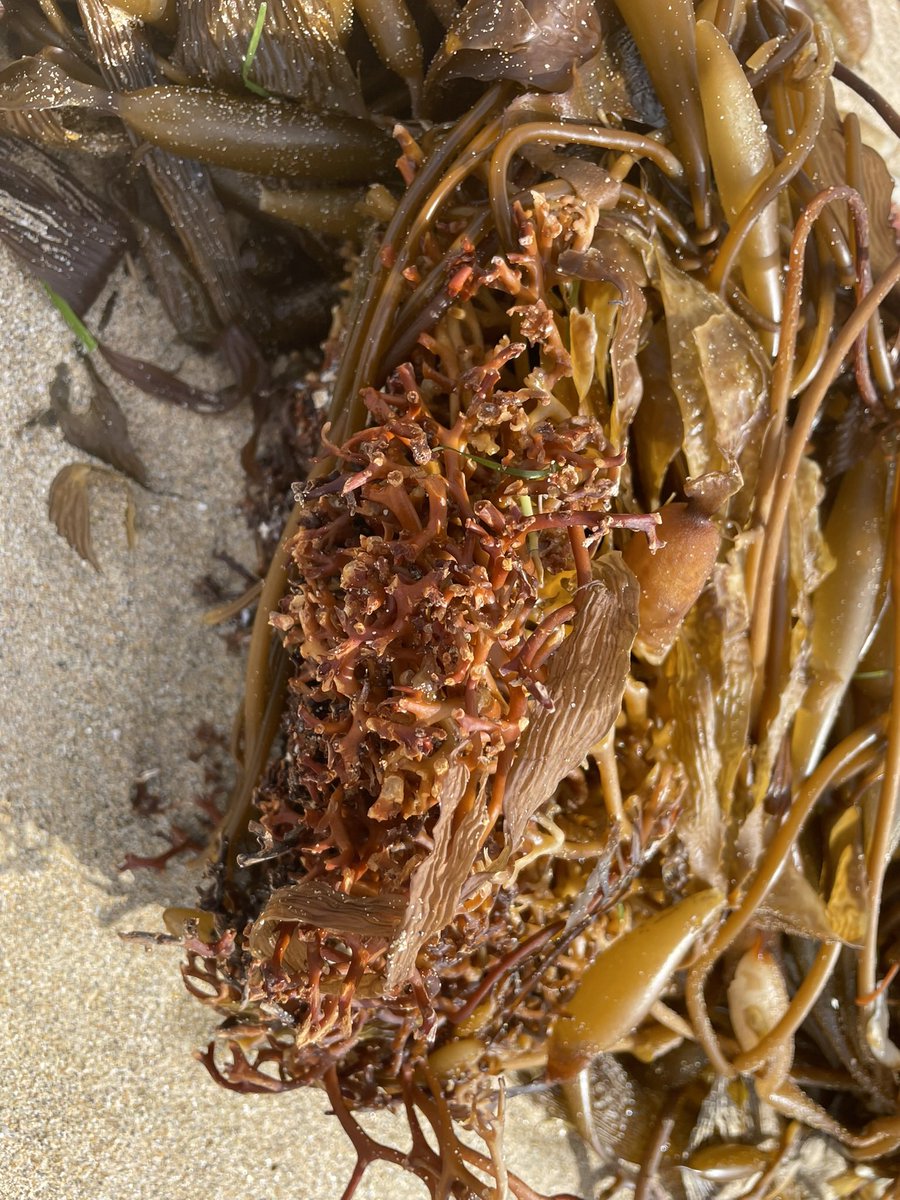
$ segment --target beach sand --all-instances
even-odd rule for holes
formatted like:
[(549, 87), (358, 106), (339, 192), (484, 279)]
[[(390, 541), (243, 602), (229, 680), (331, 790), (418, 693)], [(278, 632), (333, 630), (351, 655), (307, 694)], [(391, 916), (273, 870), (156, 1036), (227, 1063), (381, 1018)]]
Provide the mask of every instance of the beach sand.
[[(94, 543), (103, 573), (82, 562), (56, 534), (47, 518), (47, 488), (61, 466), (86, 459), (53, 428), (27, 424), (47, 408), (47, 390), (58, 362), (67, 361), (84, 388), (72, 337), (42, 292), (0, 248), (3, 295), (0, 436), (0, 950), (0, 1198), (23, 1200), (337, 1200), (353, 1166), (353, 1155), (321, 1092), (309, 1090), (278, 1097), (242, 1097), (216, 1087), (190, 1053), (208, 1040), (215, 1021), (181, 986), (178, 949), (124, 943), (117, 931), (161, 929), (161, 906), (192, 901), (198, 867), (180, 858), (165, 872), (116, 870), (128, 852), (158, 854), (170, 821), (198, 826), (193, 797), (204, 789), (202, 765), (189, 760), (200, 721), (227, 733), (241, 687), (242, 663), (216, 631), (203, 626), (195, 582), (208, 571), (229, 579), (213, 555), (220, 550), (253, 567), (255, 553), (240, 507), (243, 486), (237, 456), (250, 424), (246, 410), (215, 419), (174, 410), (116, 382), (115, 388), (150, 476), (150, 489), (136, 489), (138, 544), (129, 552), (123, 531), (124, 495), (120, 488), (96, 488), (92, 500)], [(535, 1101), (513, 1101), (508, 1146), (512, 1165), (539, 1189), (588, 1188), (566, 1127)], [(141, 281), (122, 267), (91, 315), (95, 321), (110, 293), (117, 296), (105, 337), (114, 346), (177, 368), (188, 355)], [(885, 0), (867, 69), (900, 107), (899, 73), (883, 65), (900, 63), (900, 22), (893, 0)], [(424, 1195), (417, 1183), (379, 1166), (359, 1190), (360, 1199)], [(135, 781), (147, 772), (168, 809), (150, 818), (135, 814), (129, 799)], [(191, 361), (198, 381), (217, 383), (212, 365)], [(402, 1124), (383, 1113), (375, 1125), (388, 1133)]]

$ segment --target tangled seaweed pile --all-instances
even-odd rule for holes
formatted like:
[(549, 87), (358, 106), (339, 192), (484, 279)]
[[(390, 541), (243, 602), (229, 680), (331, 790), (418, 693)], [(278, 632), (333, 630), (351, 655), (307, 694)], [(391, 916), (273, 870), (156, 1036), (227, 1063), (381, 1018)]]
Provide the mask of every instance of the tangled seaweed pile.
[[(214, 3), (121, 5), (113, 22), (99, 0), (80, 0), (80, 30), (52, 3), (9, 6), (18, 36), (57, 39), (0, 74), (0, 102), (18, 137), (107, 136), (124, 122), (223, 329), (257, 365), (279, 345), (271, 307), (230, 309), (183, 209), (188, 175), (222, 211), (239, 196), (248, 245), (266, 214), (284, 243), (321, 250), (336, 231), (357, 242), (350, 285), (310, 392), (331, 396), (321, 447), (260, 587), (244, 704), (233, 739), (240, 777), (214, 843), (200, 906), (166, 914), (186, 949), (186, 986), (224, 1018), (202, 1060), (215, 1080), (242, 1093), (322, 1085), (359, 1156), (345, 1198), (379, 1158), (417, 1175), (433, 1197), (536, 1196), (502, 1161), (503, 1081), (559, 1090), (576, 1126), (603, 1161), (602, 1195), (883, 1197), (900, 1165), (899, 1054), (891, 981), (899, 963), (900, 711), (894, 692), (900, 571), (896, 453), (900, 275), (886, 168), (833, 101), (834, 52), (827, 27), (776, 0), (735, 3), (487, 3), (373, 6)], [(404, 1151), (372, 1140), (352, 1112), (384, 1105), (406, 1108), (413, 1145)], [(395, 120), (404, 190), (391, 193), (387, 131)], [(458, 1123), (481, 1135), (483, 1151), (457, 1133)], [(382, 178), (364, 194), (344, 185)]]

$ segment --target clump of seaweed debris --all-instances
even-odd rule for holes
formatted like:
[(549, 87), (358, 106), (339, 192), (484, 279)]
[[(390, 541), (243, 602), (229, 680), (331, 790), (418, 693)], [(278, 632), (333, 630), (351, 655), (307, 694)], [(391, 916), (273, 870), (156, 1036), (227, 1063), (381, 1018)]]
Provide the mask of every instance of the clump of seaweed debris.
[[(166, 913), (186, 952), (185, 985), (224, 1019), (201, 1061), (221, 1085), (252, 1094), (322, 1086), (359, 1157), (345, 1199), (377, 1159), (415, 1174), (433, 1197), (536, 1196), (502, 1161), (504, 1079), (556, 1090), (597, 1159), (602, 1195), (883, 1197), (900, 1163), (896, 1009), (900, 746), (896, 428), (900, 276), (886, 167), (834, 104), (835, 54), (829, 26), (778, 0), (709, 3), (471, 0), (464, 6), (226, 4), (121, 5), (113, 22), (102, 0), (79, 0), (77, 22), (54, 4), (9, 6), (13, 31), (34, 50), (0, 73), (0, 105), (18, 138), (130, 138), (146, 177), (116, 201), (134, 225), (150, 187), (170, 221), (237, 369), (233, 400), (254, 393), (260, 421), (285, 398), (311, 427), (310, 396), (328, 397), (328, 419), (258, 593), (244, 701), (233, 740), (239, 778), (213, 844), (199, 905)], [(242, 288), (230, 230), (242, 228), (258, 265), (266, 240), (329, 256), (350, 274), (320, 368), (290, 388), (269, 366), (303, 326), (278, 317), (271, 290)], [(378, 1143), (353, 1112), (388, 1105), (408, 1113), (411, 1149)], [(825, 13), (850, 56), (866, 41), (866, 6)], [(176, 400), (176, 385), (109, 355), (108, 363)], [(880, 97), (860, 86), (899, 137), (900, 120)]]

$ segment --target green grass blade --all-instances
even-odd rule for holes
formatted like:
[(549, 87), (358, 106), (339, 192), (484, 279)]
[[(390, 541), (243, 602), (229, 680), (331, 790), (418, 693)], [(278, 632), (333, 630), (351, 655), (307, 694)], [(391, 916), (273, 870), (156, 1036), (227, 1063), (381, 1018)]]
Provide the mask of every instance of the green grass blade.
[(63, 317), (70, 329), (78, 338), (88, 353), (94, 352), (98, 346), (97, 341), (71, 307), (55, 290), (43, 282), (43, 287), (51, 301)]
[[(485, 457), (480, 456), (464, 450), (457, 449), (455, 452), (487, 468), (513, 477), (527, 480), (545, 478), (553, 471), (555, 463), (539, 468), (522, 468), (507, 466)], [(454, 449), (450, 447), (439, 447), (434, 449), (434, 454), (441, 450)]]
[(263, 0), (258, 9), (254, 26), (245, 56), (242, 65), (242, 79), (244, 84), (249, 90), (258, 95), (266, 98), (270, 95), (266, 90), (248, 77), (258, 49), (267, 13), (267, 1)]

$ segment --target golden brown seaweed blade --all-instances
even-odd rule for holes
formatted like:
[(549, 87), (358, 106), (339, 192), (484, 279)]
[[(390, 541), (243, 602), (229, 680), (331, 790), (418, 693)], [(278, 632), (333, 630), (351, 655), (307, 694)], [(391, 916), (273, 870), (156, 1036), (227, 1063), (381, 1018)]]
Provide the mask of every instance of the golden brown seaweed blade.
[(584, 975), (578, 990), (554, 1026), (551, 1034), (548, 1073), (551, 1079), (568, 1078), (584, 1067), (595, 1055), (611, 1048), (640, 1024), (669, 981), (692, 944), (721, 908), (725, 897), (713, 887), (693, 895), (637, 926), (620, 938), (594, 962)]
[(513, 854), (520, 844), (528, 822), (566, 776), (605, 735), (618, 714), (630, 665), (630, 650), (638, 628), (639, 587), (632, 573), (618, 554), (606, 556), (597, 567), (595, 581), (585, 587), (571, 633), (551, 659), (546, 687), (555, 707), (537, 711), (523, 736), (506, 787), (504, 806), (507, 845)]

